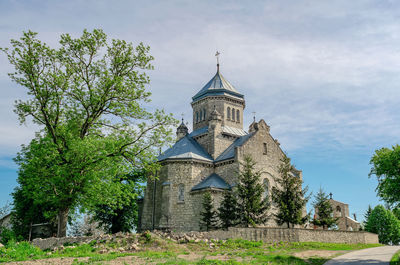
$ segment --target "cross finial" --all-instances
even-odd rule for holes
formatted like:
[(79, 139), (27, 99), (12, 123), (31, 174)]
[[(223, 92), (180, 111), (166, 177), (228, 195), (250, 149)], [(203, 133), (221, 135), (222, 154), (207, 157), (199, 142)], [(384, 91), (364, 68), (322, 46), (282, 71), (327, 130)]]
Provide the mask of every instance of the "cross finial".
[(329, 196), (330, 194), (330, 198), (331, 200), (333, 195), (331, 191), (330, 193)]
[(184, 113), (181, 113), (182, 119), (182, 124), (184, 121)]
[(217, 50), (215, 55), (217, 60), (217, 71), (219, 71), (219, 56), (220, 54)]
[(256, 119), (256, 112), (253, 111), (252, 113), (253, 115), (253, 120), (255, 123)]

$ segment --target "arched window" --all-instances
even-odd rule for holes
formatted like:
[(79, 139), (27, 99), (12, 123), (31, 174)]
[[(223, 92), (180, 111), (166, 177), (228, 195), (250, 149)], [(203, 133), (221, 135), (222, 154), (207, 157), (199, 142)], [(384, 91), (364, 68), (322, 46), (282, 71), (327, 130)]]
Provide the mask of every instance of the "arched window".
[(229, 106), (227, 109), (227, 119), (230, 120), (231, 116), (231, 110)]
[(200, 113), (196, 112), (196, 122), (199, 122), (199, 114)]
[(179, 184), (178, 189), (178, 201), (183, 202), (184, 200), (184, 184)]
[(202, 110), (200, 110), (200, 114), (199, 117), (200, 115), (199, 120), (202, 121), (203, 113), (202, 115)]
[(232, 121), (235, 121), (235, 110), (236, 109), (232, 108)]
[(239, 122), (240, 122), (240, 112), (238, 109), (236, 112), (236, 121)]
[(207, 110), (203, 109), (203, 120), (206, 120), (206, 111)]
[(263, 184), (264, 190), (263, 197), (265, 198), (269, 196), (269, 182), (267, 178), (266, 178), (264, 179), (263, 180)]
[(342, 216), (341, 207), (339, 206), (336, 207), (337, 216), (341, 217)]

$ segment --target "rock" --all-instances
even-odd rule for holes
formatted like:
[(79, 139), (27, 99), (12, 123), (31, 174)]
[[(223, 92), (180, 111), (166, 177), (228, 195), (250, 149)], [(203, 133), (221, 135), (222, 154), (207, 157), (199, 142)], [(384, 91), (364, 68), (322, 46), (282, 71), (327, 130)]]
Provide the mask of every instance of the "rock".
[(50, 252), (46, 252), (46, 256), (51, 256), (53, 254)]
[(125, 251), (125, 249), (121, 247), (120, 248), (119, 246), (118, 251), (123, 252)]
[(100, 255), (101, 254), (103, 254), (107, 253), (107, 250), (106, 249), (103, 249), (99, 250)]
[(4, 245), (0, 243), (0, 248), (5, 247)]
[(130, 247), (131, 250), (139, 250), (139, 248), (136, 244), (132, 244)]

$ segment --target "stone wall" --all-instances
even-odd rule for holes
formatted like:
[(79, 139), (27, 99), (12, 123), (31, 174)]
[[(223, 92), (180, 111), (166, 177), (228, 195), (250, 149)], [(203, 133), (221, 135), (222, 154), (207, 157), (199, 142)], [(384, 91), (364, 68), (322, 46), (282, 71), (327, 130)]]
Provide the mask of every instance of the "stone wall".
[(370, 244), (379, 243), (378, 239), (378, 235), (367, 232), (334, 231), (326, 230), (322, 230), (300, 229), (296, 228), (292, 229), (282, 228), (229, 228), (228, 232), (221, 230), (209, 232), (209, 237), (211, 238), (224, 240), (229, 238), (236, 239), (241, 239), (257, 241), (272, 242), (314, 242), (335, 243), (339, 243), (358, 244), (356, 243)]

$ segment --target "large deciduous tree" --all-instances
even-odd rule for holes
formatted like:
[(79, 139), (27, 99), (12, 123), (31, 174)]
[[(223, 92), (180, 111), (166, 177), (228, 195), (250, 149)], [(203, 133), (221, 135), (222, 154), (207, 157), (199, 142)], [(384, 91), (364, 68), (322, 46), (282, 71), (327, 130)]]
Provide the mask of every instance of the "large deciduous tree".
[[(157, 166), (154, 162), (157, 147), (171, 139), (171, 132), (168, 126), (176, 123), (172, 117), (159, 110), (150, 113), (143, 107), (143, 103), (149, 102), (150, 93), (144, 88), (150, 82), (145, 70), (152, 69), (150, 62), (153, 58), (149, 53), (149, 47), (142, 44), (136, 46), (123, 40), (108, 40), (106, 34), (101, 30), (84, 31), (81, 37), (75, 39), (68, 34), (61, 35), (59, 48), (53, 48), (39, 40), (36, 33), (28, 31), (18, 40), (11, 40), (11, 48), (2, 48), (15, 71), (9, 74), (12, 80), (26, 89), (28, 99), (16, 101), (15, 110), (23, 124), (29, 116), (40, 128), (37, 136), (28, 146), (24, 146), (16, 159), (21, 176), (28, 178), (27, 185), (32, 185), (34, 192), (32, 196), (35, 203), (46, 202), (56, 207), (58, 218), (58, 236), (65, 236), (68, 212), (78, 205), (84, 206), (95, 200), (104, 198), (107, 194), (119, 189), (119, 184), (112, 179), (128, 173), (135, 167), (153, 169)], [(117, 199), (125, 200), (124, 194)], [(108, 183), (111, 188), (104, 188)]]
[(241, 164), (241, 168), (238, 175), (238, 182), (236, 187), (236, 191), (238, 204), (238, 208), (240, 219), (240, 224), (247, 227), (250, 226), (255, 226), (259, 224), (264, 224), (268, 219), (268, 215), (267, 210), (269, 209), (270, 205), (268, 196), (262, 197), (265, 192), (264, 188), (261, 182), (261, 172), (255, 169), (256, 163), (250, 156), (246, 155), (244, 158), (244, 162)]
[(381, 205), (377, 205), (372, 211), (365, 226), (366, 231), (378, 234), (379, 242), (383, 244), (396, 244), (396, 245), (400, 243), (400, 222), (390, 210), (385, 209), (385, 207)]
[(291, 164), (289, 157), (285, 156), (282, 160), (279, 170), (280, 176), (275, 178), (275, 180), (278, 186), (272, 188), (272, 201), (276, 204), (278, 211), (275, 216), (279, 225), (286, 224), (288, 228), (293, 227), (298, 224), (304, 224), (309, 218), (303, 214), (306, 204), (310, 197), (307, 193), (308, 191), (308, 186), (302, 188), (303, 181), (292, 172), (295, 172), (295, 168)]
[(377, 193), (382, 199), (391, 205), (400, 205), (400, 145), (394, 145), (391, 149), (387, 148), (382, 148), (375, 151), (375, 153), (371, 159), (372, 168), (369, 175), (376, 175), (378, 180)]

